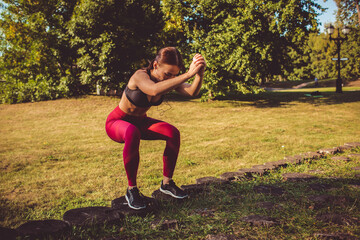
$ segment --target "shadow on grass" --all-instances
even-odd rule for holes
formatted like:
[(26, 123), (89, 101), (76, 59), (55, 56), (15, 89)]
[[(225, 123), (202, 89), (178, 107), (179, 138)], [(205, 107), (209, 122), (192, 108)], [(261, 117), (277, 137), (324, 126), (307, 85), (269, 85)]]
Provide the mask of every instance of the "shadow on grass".
[[(349, 91), (341, 93), (341, 94), (333, 92), (319, 92), (323, 97), (310, 97), (305, 95), (312, 94), (308, 90), (303, 92), (264, 92), (257, 94), (235, 95), (233, 94), (228, 96), (215, 98), (215, 100), (220, 101), (230, 101), (232, 105), (236, 107), (245, 106), (251, 106), (259, 108), (268, 108), (285, 107), (297, 103), (305, 103), (312, 104), (316, 106), (327, 105), (335, 105), (345, 103), (360, 102), (360, 91)], [(175, 93), (171, 93), (166, 95), (166, 100), (171, 101), (180, 102), (187, 101), (192, 98), (190, 98), (179, 95)]]
[(246, 105), (253, 106), (259, 108), (265, 108), (284, 107), (288, 105), (292, 105), (293, 103), (298, 102), (307, 103), (315, 105), (333, 105), (345, 103), (360, 102), (360, 91), (344, 92), (340, 94), (339, 93), (327, 92), (321, 93), (322, 97), (313, 97), (305, 96), (305, 94), (309, 94), (312, 92), (303, 92), (265, 92), (257, 94), (237, 95), (226, 97), (219, 98), (219, 100), (227, 100), (234, 101), (233, 104), (242, 106)]

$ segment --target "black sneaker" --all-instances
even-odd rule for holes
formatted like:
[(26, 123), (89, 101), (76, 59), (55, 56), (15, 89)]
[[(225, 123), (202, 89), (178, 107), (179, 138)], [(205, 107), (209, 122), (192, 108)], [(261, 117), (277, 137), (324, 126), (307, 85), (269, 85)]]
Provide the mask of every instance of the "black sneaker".
[(169, 184), (163, 184), (163, 180), (161, 183), (160, 191), (163, 193), (171, 196), (178, 199), (182, 199), (188, 197), (188, 196), (183, 190), (176, 186), (173, 180), (170, 180)]
[(129, 190), (130, 189), (127, 189), (125, 197), (129, 207), (133, 209), (138, 210), (146, 208), (146, 204), (145, 204), (143, 195), (140, 193), (138, 188), (136, 187)]

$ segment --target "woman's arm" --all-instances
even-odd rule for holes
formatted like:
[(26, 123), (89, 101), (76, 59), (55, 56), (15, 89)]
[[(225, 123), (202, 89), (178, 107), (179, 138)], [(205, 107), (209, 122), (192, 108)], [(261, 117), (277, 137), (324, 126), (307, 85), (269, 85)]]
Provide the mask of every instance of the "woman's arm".
[(133, 76), (130, 82), (133, 83), (129, 85), (136, 85), (140, 90), (146, 94), (151, 96), (155, 96), (162, 95), (173, 90), (178, 87), (189, 79), (193, 77), (203, 66), (201, 61), (194, 61), (190, 66), (189, 70), (185, 73), (173, 78), (157, 82), (153, 82), (150, 78), (149, 75), (142, 71), (137, 71)]
[(199, 58), (202, 65), (203, 65), (200, 69), (198, 73), (196, 73), (194, 81), (193, 80), (192, 84), (186, 83), (181, 84), (180, 86), (176, 88), (176, 91), (185, 96), (192, 97), (194, 97), (198, 95), (200, 91), (202, 85), (206, 63), (203, 57), (202, 58), (201, 54)]

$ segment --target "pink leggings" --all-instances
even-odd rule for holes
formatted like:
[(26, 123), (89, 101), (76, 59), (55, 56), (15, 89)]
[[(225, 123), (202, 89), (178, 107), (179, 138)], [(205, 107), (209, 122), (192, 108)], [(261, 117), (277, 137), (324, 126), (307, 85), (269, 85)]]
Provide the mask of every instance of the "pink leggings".
[(136, 186), (137, 171), (139, 164), (139, 149), (140, 139), (149, 140), (166, 140), (166, 145), (163, 157), (163, 175), (170, 178), (172, 177), (175, 168), (180, 146), (180, 134), (177, 128), (165, 122), (147, 117), (146, 115), (141, 117), (133, 116), (129, 115), (124, 112), (117, 106), (109, 115), (106, 121), (106, 131), (109, 137), (113, 140), (120, 143), (124, 143), (123, 158), (129, 186)]

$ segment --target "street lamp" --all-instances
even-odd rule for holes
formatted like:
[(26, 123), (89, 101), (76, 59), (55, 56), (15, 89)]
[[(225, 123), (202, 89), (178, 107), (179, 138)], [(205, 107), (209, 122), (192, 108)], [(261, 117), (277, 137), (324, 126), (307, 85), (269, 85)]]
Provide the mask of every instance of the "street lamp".
[(345, 25), (342, 29), (342, 33), (343, 33), (345, 37), (341, 37), (340, 34), (340, 28), (337, 28), (338, 36), (335, 38), (332, 37), (332, 33), (333, 34), (335, 29), (333, 25), (330, 25), (327, 29), (327, 31), (330, 36), (330, 40), (332, 40), (336, 43), (337, 47), (337, 57), (338, 55), (337, 62), (337, 66), (338, 76), (336, 82), (336, 92), (338, 93), (342, 93), (342, 81), (340, 77), (340, 60), (341, 62), (340, 55), (340, 51), (341, 43), (346, 40), (348, 39), (347, 36), (349, 34), (350, 30), (350, 28), (346, 26)]

